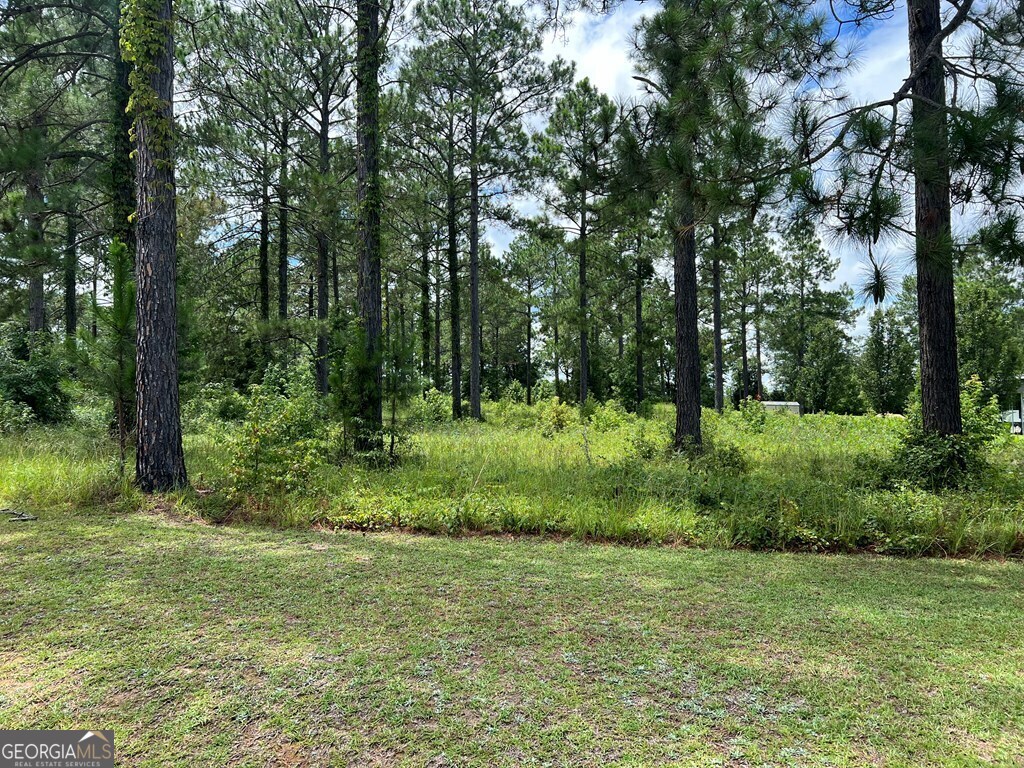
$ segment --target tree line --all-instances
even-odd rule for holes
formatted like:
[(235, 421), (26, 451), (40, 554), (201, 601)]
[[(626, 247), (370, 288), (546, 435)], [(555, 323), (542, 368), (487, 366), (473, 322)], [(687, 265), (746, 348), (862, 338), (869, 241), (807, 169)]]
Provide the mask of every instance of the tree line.
[[(1021, 306), (1011, 278), (1020, 262), (1021, 17), (1012, 4), (926, 1), (835, 4), (826, 12), (807, 0), (668, 0), (638, 23), (631, 55), (640, 95), (618, 102), (577, 76), (571, 63), (544, 55), (544, 42), (573, 11), (610, 12), (618, 3), (514, 3), (509, 0), (423, 0), (408, 7), (382, 2), (100, 0), (8, 1), (0, 11), (0, 126), (6, 141), (0, 156), (0, 272), (3, 312), (35, 331), (63, 329), (77, 360), (96, 338), (115, 339), (92, 353), (114, 360), (118, 432), (136, 434), (136, 481), (147, 491), (186, 484), (178, 390), (203, 380), (258, 382), (269, 364), (309, 360), (318, 389), (355, 423), (361, 451), (380, 445), (387, 397), (428, 386), (450, 393), (453, 417), (483, 418), (482, 401), (518, 381), (529, 400), (540, 386), (579, 402), (616, 396), (638, 410), (651, 398), (675, 402), (675, 448), (701, 451), (701, 403), (723, 408), (729, 398), (786, 396), (814, 410), (901, 410), (918, 379), (925, 430), (943, 436), (960, 433), (959, 388), (963, 372), (978, 373), (1004, 398), (1017, 372), (1019, 337), (1010, 326), (977, 319)], [(909, 17), (910, 72), (892, 97), (865, 105), (846, 92), (854, 29), (884, 23), (898, 9)], [(825, 230), (861, 246), (867, 256), (866, 298), (875, 305), (863, 349), (855, 355), (851, 338), (858, 308), (853, 289), (834, 286), (837, 262), (820, 240)], [(891, 266), (873, 255), (898, 234), (913, 238), (915, 274), (896, 293)], [(490, 246), (487, 231), (516, 233), (504, 254)], [(970, 232), (953, 237), (953, 208), (967, 212)]]

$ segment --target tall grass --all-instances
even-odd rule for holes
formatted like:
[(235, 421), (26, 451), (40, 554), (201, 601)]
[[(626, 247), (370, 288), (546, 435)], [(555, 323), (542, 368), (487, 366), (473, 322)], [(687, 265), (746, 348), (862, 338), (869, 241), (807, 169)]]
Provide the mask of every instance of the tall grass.
[[(888, 418), (771, 414), (761, 423), (752, 423), (738, 412), (703, 415), (710, 452), (693, 461), (669, 453), (671, 411), (662, 407), (649, 419), (596, 417), (586, 424), (577, 418), (560, 432), (544, 429), (518, 411), (514, 416), (494, 406), (486, 423), (462, 422), (420, 428), (413, 433), (402, 461), (386, 469), (352, 460), (321, 463), (298, 491), (258, 495), (232, 486), (232, 445), (239, 428), (219, 422), (204, 423), (185, 437), (190, 476), (199, 491), (180, 501), (216, 521), (243, 520), (281, 526), (318, 526), (375, 529), (397, 527), (433, 533), (539, 533), (625, 542), (823, 551), (871, 551), (907, 555), (1022, 555), (1024, 546), (1024, 440), (1007, 436), (996, 445), (989, 472), (968, 490), (929, 492), (895, 482), (889, 463), (900, 436), (900, 421)], [(110, 440), (66, 430), (39, 430), (0, 440), (0, 504), (35, 508), (137, 502), (117, 476)]]

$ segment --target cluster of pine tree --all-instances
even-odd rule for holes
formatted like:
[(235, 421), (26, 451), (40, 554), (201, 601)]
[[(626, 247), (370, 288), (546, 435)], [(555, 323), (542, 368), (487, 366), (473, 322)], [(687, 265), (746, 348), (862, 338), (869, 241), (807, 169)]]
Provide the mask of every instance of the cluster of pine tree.
[[(77, 369), (111, 397), (122, 446), (135, 434), (137, 482), (147, 491), (185, 484), (178, 389), (213, 380), (242, 388), (261, 379), (268, 365), (309, 364), (319, 390), (353, 423), (361, 450), (379, 449), (386, 418), (410, 392), (435, 388), (449, 393), (453, 417), (482, 418), (482, 402), (519, 384), (529, 402), (542, 384), (567, 400), (618, 398), (634, 409), (658, 398), (676, 404), (676, 449), (701, 450), (700, 408), (750, 397), (796, 399), (811, 411), (900, 411), (919, 381), (924, 430), (945, 436), (961, 432), (959, 388), (963, 376), (978, 374), (998, 397), (1008, 398), (1021, 371), (1021, 259), (1022, 19), (1013, 3), (919, 0), (821, 4), (807, 0), (667, 0), (639, 22), (631, 55), (641, 96), (617, 102), (544, 51), (545, 40), (578, 12), (606, 13), (622, 3), (422, 0), (407, 8), (390, 0), (243, 0), (228, 4), (212, 0), (6, 0), (0, 12), (0, 311), (33, 331), (65, 332)], [(866, 105), (844, 91), (858, 29), (884, 23), (898, 10), (909, 15), (910, 72), (891, 98)], [(829, 231), (869, 253), (863, 295), (873, 305), (864, 342), (857, 341), (858, 302), (820, 236)], [(913, 271), (897, 295), (892, 264), (873, 255), (895, 236), (914, 242)], [(969, 231), (953, 236), (953, 209), (963, 210)], [(487, 231), (516, 233), (502, 253)]]

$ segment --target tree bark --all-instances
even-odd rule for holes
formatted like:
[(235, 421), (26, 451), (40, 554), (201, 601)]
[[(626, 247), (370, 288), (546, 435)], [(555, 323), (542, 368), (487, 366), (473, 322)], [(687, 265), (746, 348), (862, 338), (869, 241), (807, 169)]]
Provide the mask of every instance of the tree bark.
[(424, 381), (424, 388), (428, 387), (431, 379), (431, 322), (430, 311), (431, 307), (430, 286), (430, 242), (425, 236), (422, 245), (420, 276), (420, 303), (421, 347), (421, 370)]
[(264, 321), (269, 321), (270, 309), (270, 270), (269, 266), (270, 228), (269, 216), (270, 201), (268, 171), (266, 157), (260, 170), (261, 176), (260, 223), (258, 264), (259, 282), (259, 297), (260, 319)]
[(712, 287), (713, 295), (712, 300), (714, 359), (714, 386), (715, 408), (718, 413), (722, 413), (724, 409), (724, 363), (722, 329), (722, 310), (721, 255), (722, 239), (720, 225), (716, 221), (713, 225)]
[[(317, 220), (314, 236), (316, 247), (316, 316), (317, 320), (315, 374), (317, 390), (321, 395), (326, 395), (329, 389), (328, 354), (329, 279), (329, 244), (323, 220)], [(318, 135), (319, 157), (319, 170), (321, 178), (326, 178), (330, 171), (330, 160), (329, 137), (330, 119), (329, 95), (321, 94), (320, 121)]]
[(380, 225), (382, 198), (379, 163), (380, 138), (379, 129), (379, 104), (380, 94), (379, 71), (381, 62), (380, 15), (380, 0), (357, 0), (356, 100), (357, 104), (356, 133), (358, 275), (357, 296), (360, 318), (363, 328), (369, 381), (361, 382), (359, 409), (361, 428), (356, 440), (359, 450), (371, 450), (378, 447), (383, 423), (382, 417), (381, 286), (381, 258)]
[(454, 171), (454, 147), (450, 138), (449, 143), (447, 199), (447, 218), (449, 297), (449, 305), (451, 329), (451, 374), (453, 413), (453, 419), (462, 419), (462, 394), (461, 319), (458, 264), (457, 216)]
[(744, 299), (740, 307), (740, 317), (739, 321), (740, 329), (741, 361), (741, 376), (742, 380), (741, 385), (742, 396), (745, 400), (750, 397), (750, 389), (749, 385), (750, 381), (748, 343), (748, 326), (746, 300)]
[(65, 331), (65, 336), (70, 340), (75, 338), (77, 333), (78, 319), (77, 294), (78, 272), (77, 233), (77, 219), (74, 212), (69, 212), (66, 217), (66, 235), (64, 275)]
[(909, 22), (910, 66), (912, 71), (922, 70), (913, 87), (912, 126), (912, 159), (915, 177), (916, 262), (923, 427), (926, 431), (945, 435), (962, 434), (955, 318), (953, 247), (951, 222), (949, 155), (945, 84), (941, 45), (931, 57), (925, 60), (927, 48), (942, 31), (941, 0), (911, 0), (908, 4)]
[(288, 185), (289, 165), (288, 153), (289, 149), (289, 124), (286, 117), (282, 122), (281, 145), (281, 162), (279, 178), (278, 197), (279, 201), (278, 212), (278, 316), (281, 321), (286, 320), (288, 316), (289, 248), (289, 189)]
[(634, 335), (636, 351), (635, 369), (636, 405), (638, 410), (645, 399), (644, 362), (643, 348), (644, 344), (643, 311), (642, 295), (645, 270), (645, 265), (642, 260), (641, 250), (642, 242), (639, 235), (637, 241), (637, 250), (635, 262), (635, 297)]
[(527, 363), (525, 379), (526, 381), (526, 401), (527, 405), (532, 405), (532, 339), (533, 309), (532, 305), (533, 301), (533, 284), (528, 276), (527, 281), (526, 334), (526, 341)]
[(471, 417), (482, 421), (481, 399), (481, 378), (482, 362), (479, 281), (479, 176), (477, 124), (477, 117), (475, 107), (471, 115), (470, 180), (470, 219), (469, 223), (470, 291), (471, 358), (470, 375), (470, 405)]
[(587, 238), (588, 234), (587, 209), (587, 191), (582, 189), (581, 194), (580, 227), (578, 243), (579, 247), (579, 292), (578, 303), (580, 315), (580, 352), (579, 395), (581, 405), (586, 402), (589, 392), (590, 353), (588, 340), (588, 295), (587, 272)]
[(166, 28), (164, 44), (153, 56), (153, 69), (148, 79), (158, 103), (137, 113), (135, 123), (136, 190), (138, 212), (136, 267), (137, 361), (136, 372), (136, 423), (137, 427), (136, 482), (144, 492), (167, 491), (187, 485), (187, 479), (181, 433), (178, 380), (176, 266), (176, 204), (173, 147), (173, 105), (174, 49), (172, 0), (161, 0), (155, 21)]
[(321, 395), (326, 395), (329, 391), (328, 368), (328, 326), (329, 303), (328, 280), (329, 246), (326, 235), (321, 229), (315, 233), (316, 251), (317, 258), (316, 263), (315, 288), (316, 292), (315, 313), (317, 320), (315, 374), (317, 390)]
[(433, 383), (436, 389), (441, 390), (443, 377), (441, 361), (441, 301), (442, 285), (440, 261), (440, 252), (436, 261), (434, 285), (434, 336), (433, 340), (434, 350)]
[[(26, 172), (26, 188), (25, 199), (28, 228), (28, 245), (27, 252), (29, 264), (28, 320), (30, 332), (41, 331), (46, 328), (45, 295), (45, 266), (47, 261), (44, 228), (45, 197), (42, 189), (45, 160), (40, 152), (39, 158)], [(35, 115), (33, 127), (39, 141), (46, 133), (42, 115)]]
[(696, 247), (694, 209), (692, 201), (684, 194), (677, 217), (673, 241), (675, 308), (675, 391), (676, 419), (674, 446), (675, 450), (698, 452), (702, 449), (700, 387), (699, 343), (697, 299)]
[(111, 199), (112, 237), (122, 242), (132, 257), (136, 254), (135, 228), (131, 215), (136, 211), (135, 166), (131, 158), (132, 146), (131, 138), (132, 116), (129, 108), (131, 92), (129, 77), (131, 66), (123, 58), (120, 47), (121, 5), (118, 1), (115, 6), (115, 22), (113, 32), (113, 59), (114, 63), (112, 132), (113, 136), (109, 165)]

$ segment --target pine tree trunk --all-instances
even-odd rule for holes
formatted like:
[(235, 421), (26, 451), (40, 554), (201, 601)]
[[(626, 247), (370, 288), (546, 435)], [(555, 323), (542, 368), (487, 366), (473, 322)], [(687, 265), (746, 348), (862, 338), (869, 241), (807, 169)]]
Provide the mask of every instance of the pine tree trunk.
[(581, 405), (586, 402), (589, 392), (590, 352), (589, 347), (588, 320), (587, 245), (588, 236), (587, 207), (587, 194), (585, 190), (581, 192), (581, 208), (580, 213), (581, 219), (579, 237), (579, 292), (578, 303), (580, 315), (580, 360), (579, 383), (579, 396)]
[(430, 291), (430, 275), (429, 240), (424, 236), (421, 255), (420, 294), (421, 366), (425, 389), (431, 379), (431, 327), (430, 306), (431, 302)]
[(750, 397), (750, 390), (749, 386), (750, 378), (748, 352), (748, 324), (745, 300), (743, 304), (740, 308), (740, 334), (741, 356), (741, 379), (742, 395), (745, 400)]
[(357, 19), (356, 92), (357, 102), (356, 135), (358, 276), (357, 297), (365, 344), (365, 358), (371, 366), (370, 381), (361, 382), (359, 409), (361, 429), (357, 439), (357, 449), (370, 450), (379, 447), (380, 433), (383, 427), (381, 334), (382, 330), (381, 301), (381, 258), (380, 225), (382, 198), (379, 163), (380, 139), (379, 127), (380, 69), (382, 50), (380, 34), (380, 0), (357, 0)]
[(458, 250), (457, 217), (454, 171), (454, 148), (449, 139), (447, 199), (447, 233), (449, 293), (451, 336), (451, 360), (452, 410), (454, 419), (462, 419), (462, 393), (461, 318), (458, 266)]
[(764, 398), (763, 383), (763, 364), (761, 330), (761, 321), (763, 317), (763, 308), (760, 281), (755, 281), (755, 316), (753, 320), (754, 324), (756, 371), (756, 399), (760, 401)]
[[(322, 396), (329, 392), (328, 349), (329, 285), (329, 244), (323, 221), (318, 219), (314, 236), (316, 247), (316, 301), (315, 308), (317, 320), (315, 374), (317, 390)], [(329, 119), (330, 109), (328, 95), (321, 95), (320, 122), (318, 135), (319, 157), (319, 171), (322, 178), (326, 178), (330, 171), (329, 128)]]
[(533, 309), (532, 305), (533, 293), (533, 285), (531, 280), (527, 277), (526, 338), (527, 365), (525, 378), (526, 382), (526, 401), (527, 405), (532, 405), (533, 401), (532, 396), (532, 335)]
[[(98, 297), (98, 276), (100, 268), (100, 260), (98, 256), (93, 259), (93, 264), (91, 284), (91, 304), (95, 307)], [(90, 327), (90, 333), (93, 339), (97, 339), (98, 330), (96, 316), (93, 312)]]
[(289, 125), (286, 117), (282, 122), (281, 145), (281, 161), (278, 194), (279, 201), (278, 212), (278, 262), (277, 266), (278, 278), (278, 316), (281, 321), (286, 320), (288, 316), (289, 250), (289, 190), (288, 185), (289, 163), (288, 157), (289, 145)]
[(685, 196), (680, 204), (673, 241), (675, 308), (675, 391), (676, 419), (674, 446), (675, 450), (699, 452), (702, 448), (700, 386), (699, 343), (697, 300), (696, 244), (693, 203)]
[[(29, 262), (28, 322), (30, 331), (41, 331), (46, 328), (45, 305), (45, 269), (46, 257), (45, 252), (44, 219), (45, 197), (42, 189), (44, 160), (40, 157), (27, 171), (25, 179), (26, 185), (25, 200), (28, 228), (28, 243), (27, 254)], [(45, 128), (42, 124), (42, 115), (37, 115), (34, 127), (40, 138), (45, 135)]]
[(634, 333), (636, 352), (635, 369), (636, 405), (639, 409), (646, 397), (644, 389), (645, 385), (644, 378), (644, 358), (643, 354), (644, 340), (642, 291), (643, 287), (644, 266), (641, 255), (641, 241), (638, 235), (637, 246), (637, 253), (635, 262)]
[(167, 27), (165, 45), (153, 55), (149, 85), (160, 104), (137, 113), (135, 124), (136, 185), (138, 220), (136, 231), (136, 305), (137, 327), (136, 403), (137, 446), (136, 457), (136, 482), (144, 492), (166, 491), (185, 486), (187, 481), (181, 434), (178, 380), (176, 273), (176, 210), (173, 147), (173, 110), (174, 42), (172, 28), (172, 0), (162, 0), (157, 11), (157, 22)]
[(65, 331), (66, 339), (74, 339), (77, 333), (78, 319), (77, 292), (78, 273), (77, 232), (77, 218), (73, 212), (69, 212), (66, 217), (66, 235), (64, 275)]
[(259, 250), (258, 257), (260, 319), (264, 321), (269, 320), (270, 310), (270, 270), (269, 263), (270, 231), (269, 212), (270, 206), (269, 183), (266, 161), (265, 157), (261, 169), (261, 184)]
[(433, 383), (436, 389), (441, 390), (443, 376), (441, 362), (441, 290), (440, 259), (438, 253), (437, 266), (435, 270), (434, 289), (434, 337), (433, 341), (434, 349)]
[(481, 377), (482, 365), (480, 299), (479, 292), (479, 179), (477, 133), (477, 118), (475, 108), (471, 117), (470, 204), (469, 238), (470, 262), (470, 297), (471, 355), (470, 378), (470, 411), (473, 418), (482, 420), (481, 399)]
[(625, 350), (624, 318), (620, 305), (617, 311), (617, 326), (618, 330), (617, 337), (617, 357), (620, 362), (624, 359)]
[(953, 246), (951, 220), (949, 154), (944, 71), (940, 49), (925, 62), (926, 50), (942, 29), (940, 0), (911, 0), (908, 4), (911, 71), (924, 67), (913, 88), (912, 124), (913, 164), (915, 176), (915, 204), (917, 286), (923, 427), (926, 431), (945, 435), (962, 434), (955, 318)]
[(718, 413), (722, 413), (724, 409), (724, 364), (722, 326), (722, 309), (721, 256), (722, 238), (719, 224), (715, 221), (713, 228), (712, 288), (713, 292), (712, 302), (714, 358), (714, 386), (715, 408)]
[(315, 314), (317, 321), (315, 374), (317, 390), (321, 395), (326, 395), (329, 391), (328, 368), (328, 330), (327, 330), (329, 307), (328, 279), (329, 247), (326, 234), (319, 230), (315, 233), (316, 251), (316, 264), (315, 287), (316, 292), (315, 307)]

